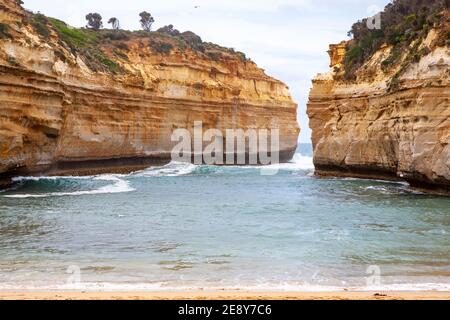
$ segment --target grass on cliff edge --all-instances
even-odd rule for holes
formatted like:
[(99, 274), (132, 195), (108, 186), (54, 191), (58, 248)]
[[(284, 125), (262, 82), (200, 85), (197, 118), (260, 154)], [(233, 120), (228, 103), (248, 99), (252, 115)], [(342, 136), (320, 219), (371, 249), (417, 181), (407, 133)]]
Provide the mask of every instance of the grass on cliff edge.
[[(145, 39), (149, 48), (155, 53), (165, 55), (169, 54), (175, 49), (183, 51), (189, 48), (201, 55), (204, 55), (213, 60), (218, 61), (223, 58), (229, 56), (235, 57), (244, 62), (248, 60), (244, 53), (210, 43), (203, 42), (201, 38), (192, 32), (185, 32), (181, 33), (175, 28), (176, 34), (157, 31), (153, 32), (143, 31), (111, 30), (106, 29), (96, 30), (84, 28), (74, 28), (62, 21), (54, 18), (47, 17), (40, 13), (35, 14), (30, 12), (28, 14), (28, 21), (42, 38), (47, 38), (51, 36), (53, 32), (57, 34), (60, 40), (60, 44), (68, 49), (74, 54), (78, 54), (92, 71), (108, 71), (114, 73), (122, 72), (121, 66), (112, 59), (128, 60), (126, 53), (129, 49), (126, 41), (138, 38)], [(58, 54), (64, 60), (64, 54), (60, 51)], [(103, 50), (108, 47), (108, 54)], [(110, 59), (111, 54), (114, 56)]]
[(61, 39), (68, 44), (71, 48), (75, 49), (88, 48), (98, 44), (98, 38), (97, 34), (93, 30), (85, 29), (80, 29), (72, 28), (62, 21), (54, 18), (48, 18), (48, 20), (58, 33)]
[[(79, 29), (71, 27), (62, 21), (54, 18), (50, 18), (40, 14), (31, 14), (31, 23), (36, 31), (43, 37), (47, 37), (51, 35), (53, 29), (59, 37), (63, 45), (67, 45), (71, 52), (75, 54), (79, 54), (90, 69), (94, 71), (102, 71), (116, 73), (121, 71), (120, 65), (110, 59), (103, 53), (99, 47), (100, 41), (99, 35), (95, 31), (87, 29)], [(59, 53), (62, 58), (64, 54)]]

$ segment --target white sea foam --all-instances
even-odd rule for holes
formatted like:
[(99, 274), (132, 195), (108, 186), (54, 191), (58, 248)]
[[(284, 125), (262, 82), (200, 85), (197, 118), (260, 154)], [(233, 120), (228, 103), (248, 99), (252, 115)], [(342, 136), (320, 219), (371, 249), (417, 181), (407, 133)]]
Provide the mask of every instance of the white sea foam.
[(445, 292), (450, 291), (450, 283), (405, 283), (403, 284), (390, 284), (374, 286), (347, 288), (347, 290), (354, 291), (367, 291), (371, 292), (378, 291), (398, 292), (419, 291), (440, 291)]
[(43, 198), (50, 197), (73, 196), (87, 195), (108, 194), (130, 192), (135, 190), (130, 186), (129, 182), (124, 180), (120, 179), (118, 175), (98, 175), (100, 176), (82, 177), (24, 177), (16, 178), (16, 181), (21, 181), (28, 180), (35, 181), (46, 180), (69, 179), (91, 179), (101, 181), (109, 181), (114, 183), (92, 190), (81, 191), (67, 192), (55, 192), (40, 194), (22, 194), (6, 195), (3, 197), (12, 198)]
[(397, 185), (408, 187), (411, 185), (408, 182), (404, 181), (385, 180), (377, 179), (358, 178), (354, 177), (326, 177), (328, 178), (323, 178), (323, 180), (337, 180), (348, 181), (365, 182), (369, 181), (386, 184)]
[(181, 291), (183, 292), (205, 290), (214, 291), (225, 291), (268, 292), (360, 292), (427, 292), (431, 291), (442, 292), (450, 291), (450, 284), (446, 283), (419, 283), (391, 284), (375, 286), (362, 286), (358, 287), (344, 286), (330, 286), (310, 284), (303, 284), (284, 282), (280, 283), (248, 284), (243, 284), (227, 286), (216, 284), (200, 284), (196, 285), (176, 284), (170, 284), (166, 282), (146, 283), (81, 282), (76, 284), (58, 283), (51, 285), (24, 284), (20, 285), (16, 283), (2, 283), (0, 286), (0, 291), (6, 290), (53, 291), (66, 291), (77, 290), (101, 292), (160, 292)]
[(142, 177), (173, 177), (184, 176), (192, 174), (198, 169), (203, 167), (216, 168), (216, 169), (220, 168), (222, 173), (224, 170), (236, 168), (243, 169), (266, 169), (286, 171), (312, 170), (314, 169), (313, 158), (301, 155), (297, 153), (291, 161), (287, 163), (276, 164), (265, 166), (254, 166), (250, 165), (234, 166), (219, 166), (195, 165), (190, 163), (178, 162), (173, 161), (168, 164), (161, 167), (152, 167), (142, 171), (134, 173), (133, 176)]
[(275, 164), (264, 166), (239, 166), (239, 168), (256, 169), (276, 170), (287, 171), (307, 171), (314, 170), (314, 165), (312, 157), (304, 156), (298, 153), (296, 153), (291, 161), (284, 163)]
[(303, 170), (313, 170), (314, 168), (313, 158), (312, 157), (304, 156), (298, 153), (296, 153), (291, 161), (287, 163), (283, 163), (275, 165), (271, 165), (273, 166), (277, 166), (280, 170), (288, 170), (292, 171)]
[(369, 187), (364, 187), (364, 190), (369, 191), (377, 191), (386, 192), (388, 189), (386, 187), (380, 186), (367, 186)]
[(397, 183), (392, 183), (385, 181), (376, 181), (387, 184), (389, 183), (393, 185), (391, 187), (385, 186), (374, 186), (362, 187), (360, 188), (366, 191), (378, 192), (382, 194), (388, 194), (386, 195), (394, 194), (398, 194), (403, 193), (419, 195), (425, 195), (426, 193), (416, 190), (412, 189), (408, 183), (399, 182)]
[(96, 178), (96, 176), (21, 176), (12, 178), (13, 183), (14, 182), (33, 181), (39, 182), (37, 181), (46, 181), (44, 180), (51, 181), (55, 181), (63, 179), (80, 180), (88, 180)]
[(190, 163), (176, 162), (172, 162), (162, 167), (152, 167), (143, 171), (136, 173), (135, 176), (152, 177), (162, 177), (160, 176), (168, 177), (172, 177), (188, 175), (194, 172), (198, 166)]

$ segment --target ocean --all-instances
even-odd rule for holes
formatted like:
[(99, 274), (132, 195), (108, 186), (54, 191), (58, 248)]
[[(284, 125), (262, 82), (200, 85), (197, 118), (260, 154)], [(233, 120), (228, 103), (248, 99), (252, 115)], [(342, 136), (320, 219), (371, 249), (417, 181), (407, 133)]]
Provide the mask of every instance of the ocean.
[(277, 175), (261, 175), (260, 167), (220, 167), (173, 163), (125, 175), (103, 175), (83, 177), (37, 177), (17, 178), (15, 187), (0, 193), (0, 290), (152, 290), (159, 291), (207, 289), (293, 291), (374, 290), (450, 290), (450, 198), (416, 192), (404, 183), (338, 178), (316, 178), (313, 173), (311, 145), (301, 145), (291, 164), (281, 164)]

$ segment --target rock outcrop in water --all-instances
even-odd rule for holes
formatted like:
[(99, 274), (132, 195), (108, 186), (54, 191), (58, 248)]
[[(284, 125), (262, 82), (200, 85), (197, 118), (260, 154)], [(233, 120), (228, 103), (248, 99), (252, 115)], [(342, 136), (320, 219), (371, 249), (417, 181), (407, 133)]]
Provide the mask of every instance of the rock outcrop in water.
[(296, 107), (285, 84), (268, 76), (243, 54), (202, 41), (192, 32), (179, 33), (169, 28), (162, 32), (130, 32), (126, 31), (75, 29), (60, 21), (24, 11), (15, 0), (0, 0), (0, 175), (4, 181), (12, 175), (65, 173), (78, 174), (139, 168), (157, 161), (168, 161), (174, 143), (170, 140), (173, 129), (182, 128), (192, 129), (194, 121), (203, 121), (204, 129), (260, 129), (279, 128), (281, 161), (290, 159), (295, 151), (299, 132), (296, 116)]
[[(351, 42), (331, 46), (330, 54), (332, 62), (332, 71), (318, 75), (313, 81), (308, 107), (314, 150), (314, 161), (317, 175), (324, 175), (406, 180), (416, 187), (450, 192), (450, 41), (449, 14), (448, 9), (433, 14), (434, 22), (418, 28), (417, 33), (411, 33), (412, 28), (404, 27), (406, 36), (400, 34), (390, 43), (380, 43), (376, 51), (354, 68), (352, 78), (344, 68), (351, 69), (352, 59), (359, 53), (363, 56), (362, 46), (364, 42), (358, 46)], [(402, 25), (396, 30), (420, 16), (413, 13), (406, 17)], [(374, 41), (373, 35), (362, 40)], [(408, 43), (407, 37), (412, 34), (412, 38)], [(348, 53), (341, 53), (346, 46)], [(382, 40), (383, 33), (379, 33)]]

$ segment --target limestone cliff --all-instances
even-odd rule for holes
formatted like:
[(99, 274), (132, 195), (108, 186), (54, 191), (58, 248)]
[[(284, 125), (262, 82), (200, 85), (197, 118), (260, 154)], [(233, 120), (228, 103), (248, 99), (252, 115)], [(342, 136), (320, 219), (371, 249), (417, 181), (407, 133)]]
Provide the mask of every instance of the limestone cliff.
[[(397, 50), (398, 46), (384, 43), (356, 69), (354, 80), (347, 80), (344, 75), (345, 55), (341, 51), (350, 43), (332, 46), (329, 51), (332, 61), (332, 71), (318, 75), (313, 81), (313, 87), (310, 93), (308, 112), (313, 133), (314, 161), (317, 175), (328, 175), (405, 180), (418, 187), (448, 192), (450, 188), (450, 69), (449, 26), (448, 11), (436, 15), (441, 23), (435, 23), (422, 37), (418, 37)], [(393, 55), (398, 61), (392, 63)]]
[(125, 31), (74, 29), (60, 21), (25, 12), (15, 0), (0, 0), (0, 174), (3, 180), (13, 175), (39, 173), (84, 173), (138, 168), (160, 160), (167, 161), (174, 143), (169, 140), (175, 128), (192, 129), (194, 121), (203, 121), (205, 129), (216, 128), (221, 130), (237, 128), (247, 129), (280, 128), (280, 155), (283, 161), (291, 158), (296, 149), (299, 130), (296, 118), (296, 107), (285, 84), (268, 76), (243, 54), (202, 41), (194, 33), (132, 32)]

